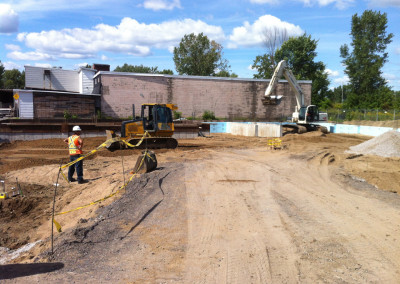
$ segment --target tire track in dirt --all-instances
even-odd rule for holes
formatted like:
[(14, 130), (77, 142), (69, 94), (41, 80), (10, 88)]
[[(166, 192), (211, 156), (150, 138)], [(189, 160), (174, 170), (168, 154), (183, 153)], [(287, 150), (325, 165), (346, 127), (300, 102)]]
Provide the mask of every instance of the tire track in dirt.
[[(229, 152), (223, 156), (216, 154), (212, 160), (190, 166), (186, 174), (188, 181), (197, 185), (195, 192), (188, 189), (188, 208), (195, 208), (189, 211), (189, 242), (187, 256), (187, 267), (186, 282), (206, 283), (247, 283), (296, 282), (297, 273), (292, 256), (285, 258), (275, 253), (278, 247), (286, 247), (289, 252), (291, 247), (282, 240), (282, 230), (280, 225), (274, 223), (280, 220), (276, 214), (274, 222), (269, 221), (268, 214), (275, 215), (274, 210), (268, 210), (267, 199), (271, 200), (264, 188), (269, 177), (264, 173), (269, 171), (269, 166), (255, 161), (249, 162), (243, 167), (243, 161), (246, 155)], [(202, 268), (197, 273), (192, 270), (195, 263)], [(211, 194), (213, 198), (207, 199)], [(292, 267), (292, 272), (288, 271)]]

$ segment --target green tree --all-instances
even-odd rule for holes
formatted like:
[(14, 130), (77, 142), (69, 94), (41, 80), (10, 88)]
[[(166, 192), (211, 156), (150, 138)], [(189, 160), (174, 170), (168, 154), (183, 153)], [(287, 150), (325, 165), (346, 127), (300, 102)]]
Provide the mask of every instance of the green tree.
[(155, 67), (149, 67), (141, 65), (130, 65), (126, 63), (122, 66), (117, 66), (114, 70), (114, 72), (121, 72), (140, 73), (160, 74), (169, 74), (173, 75), (173, 71), (169, 69), (165, 69), (161, 71), (159, 71), (157, 66)]
[(213, 76), (218, 77), (226, 77), (237, 78), (238, 76), (238, 75), (234, 73), (230, 73), (230, 72), (226, 70), (222, 70), (220, 71)]
[(255, 74), (254, 77), (259, 79), (266, 78), (271, 78), (275, 68), (279, 61), (276, 61), (275, 54), (277, 50), (281, 47), (283, 43), (289, 39), (287, 28), (268, 27), (263, 32), (263, 42), (266, 49), (266, 54), (257, 56), (253, 63), (252, 68), (257, 70), (259, 74)]
[(4, 88), (3, 76), (4, 72), (4, 67), (2, 63), (1, 62), (0, 60), (0, 88)]
[(253, 63), (252, 66), (253, 69), (257, 70), (258, 73), (253, 75), (254, 78), (259, 79), (267, 79), (272, 77), (276, 64), (272, 58), (269, 54), (266, 54), (257, 56)]
[(222, 45), (214, 41), (210, 41), (207, 36), (206, 36), (201, 33), (196, 36), (194, 33), (188, 35), (184, 35), (180, 42), (179, 46), (174, 48), (174, 54), (173, 59), (178, 73), (181, 74), (192, 75), (211, 76), (215, 75), (216, 71), (227, 71), (229, 67), (227, 60), (223, 59)]
[(392, 42), (393, 34), (387, 34), (387, 17), (386, 13), (375, 12), (367, 9), (361, 16), (353, 15), (351, 27), (351, 41), (352, 52), (347, 44), (340, 46), (340, 54), (343, 59), (342, 63), (345, 65), (345, 72), (348, 76), (350, 80), (351, 90), (348, 101), (349, 107), (356, 107), (367, 108), (382, 107), (388, 104), (391, 97), (386, 81), (382, 76), (382, 66), (387, 62), (388, 54), (386, 51), (387, 45)]
[(316, 50), (318, 41), (311, 38), (311, 36), (304, 33), (302, 36), (289, 38), (276, 52), (275, 57), (278, 62), (281, 60), (286, 60), (289, 67), (293, 72), (297, 79), (302, 80), (312, 80), (311, 103), (320, 106), (321, 104), (328, 95), (329, 88), (328, 87), (330, 83), (328, 79), (328, 75), (325, 71), (325, 64), (320, 61), (315, 61), (317, 54)]
[(320, 61), (315, 61), (317, 54), (316, 50), (318, 42), (305, 33), (301, 36), (297, 37), (291, 37), (280, 46), (276, 51), (273, 59), (267, 53), (261, 56), (257, 56), (252, 67), (258, 69), (258, 74), (254, 74), (254, 78), (262, 78), (269, 79), (271, 78), (275, 68), (275, 59), (277, 63), (282, 60), (286, 60), (288, 66), (298, 80), (312, 80), (312, 90), (311, 95), (312, 103), (319, 106), (322, 106), (327, 104), (326, 98), (328, 97), (329, 89), (329, 84), (328, 75), (325, 71), (325, 64)]
[(5, 70), (3, 73), (2, 79), (3, 83), (3, 87), (7, 89), (21, 89), (25, 87), (25, 71), (21, 72), (17, 69), (14, 69), (10, 70)]

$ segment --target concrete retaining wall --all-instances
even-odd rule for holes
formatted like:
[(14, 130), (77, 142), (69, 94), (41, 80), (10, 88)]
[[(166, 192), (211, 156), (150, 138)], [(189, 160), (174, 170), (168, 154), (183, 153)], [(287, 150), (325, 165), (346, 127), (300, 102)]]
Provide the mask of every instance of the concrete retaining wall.
[(233, 135), (249, 136), (258, 137), (282, 137), (282, 126), (278, 123), (259, 123), (245, 122), (241, 123), (235, 122), (217, 122), (212, 124), (211, 122), (210, 133), (229, 133)]
[[(212, 122), (210, 129), (210, 133), (230, 133), (236, 135), (250, 136), (267, 137), (282, 137), (282, 126), (278, 123), (243, 123), (221, 122)], [(318, 123), (321, 125), (327, 127), (328, 131), (332, 133), (354, 134), (358, 134), (370, 136), (378, 136), (388, 131), (396, 130), (396, 131), (400, 132), (400, 128), (395, 129), (388, 127), (383, 127), (363, 126), (342, 124), (324, 123)], [(250, 125), (257, 125), (257, 131), (254, 130), (254, 126)], [(250, 135), (250, 134), (258, 133), (255, 135)]]
[[(74, 133), (15, 133), (8, 133), (0, 133), (0, 142), (4, 142), (8, 143), (13, 141), (22, 140), (24, 141), (29, 140), (52, 139), (53, 138), (60, 139), (64, 139), (68, 137)], [(198, 132), (193, 132), (187, 131), (189, 132), (175, 132), (172, 138), (179, 139), (192, 139), (198, 137)], [(85, 132), (87, 133), (82, 133), (82, 138), (91, 137), (98, 137), (105, 136), (105, 132), (95, 132), (91, 133)], [(207, 136), (211, 134), (207, 131), (203, 131), (203, 134)], [(115, 132), (119, 135), (121, 133)]]

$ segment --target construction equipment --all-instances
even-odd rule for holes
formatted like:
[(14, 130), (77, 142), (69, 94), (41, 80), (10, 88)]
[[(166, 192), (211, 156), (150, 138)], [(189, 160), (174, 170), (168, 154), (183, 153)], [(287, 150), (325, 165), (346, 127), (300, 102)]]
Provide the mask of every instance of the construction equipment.
[(9, 198), (9, 196), (7, 192), (5, 190), (5, 184), (4, 180), (0, 180), (0, 183), (2, 183), (3, 192), (0, 192), (0, 199), (5, 199)]
[(279, 79), (284, 76), (289, 83), (295, 93), (297, 105), (295, 106), (295, 110), (292, 115), (292, 122), (296, 122), (296, 125), (287, 125), (287, 126), (295, 129), (299, 133), (303, 133), (308, 131), (319, 130), (327, 134), (327, 128), (314, 123), (321, 122), (327, 122), (328, 117), (326, 113), (319, 112), (318, 107), (314, 105), (304, 105), (304, 95), (302, 90), (294, 76), (292, 72), (289, 68), (285, 60), (281, 60), (277, 66), (274, 72), (270, 82), (265, 92), (265, 95), (262, 101), (264, 105), (276, 105), (283, 96), (271, 95), (275, 89)]
[(135, 117), (135, 107), (133, 104), (133, 119), (128, 121), (123, 121), (121, 127), (121, 135), (117, 136), (114, 131), (108, 130), (106, 131), (107, 135), (107, 140), (114, 138), (114, 142), (106, 146), (107, 149), (111, 151), (129, 148), (124, 141), (132, 145), (136, 145), (142, 138), (147, 131), (148, 135), (144, 140), (137, 148), (148, 148), (152, 149), (157, 148), (166, 148), (173, 149), (178, 146), (177, 140), (171, 137), (174, 133), (174, 128), (172, 111), (179, 109), (174, 104), (143, 104), (141, 107), (141, 117)]

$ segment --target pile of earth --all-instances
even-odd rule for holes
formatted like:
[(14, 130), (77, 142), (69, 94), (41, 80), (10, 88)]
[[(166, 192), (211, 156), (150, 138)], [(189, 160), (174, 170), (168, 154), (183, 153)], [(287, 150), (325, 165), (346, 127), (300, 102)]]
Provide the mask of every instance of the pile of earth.
[(358, 145), (353, 146), (348, 149), (351, 149), (345, 152), (349, 153), (359, 154), (366, 155), (374, 155), (384, 157), (400, 157), (400, 132), (394, 131), (389, 131), (378, 136), (364, 142)]

